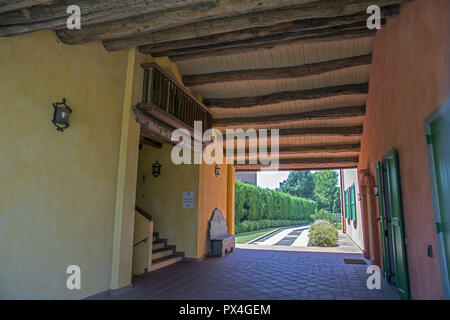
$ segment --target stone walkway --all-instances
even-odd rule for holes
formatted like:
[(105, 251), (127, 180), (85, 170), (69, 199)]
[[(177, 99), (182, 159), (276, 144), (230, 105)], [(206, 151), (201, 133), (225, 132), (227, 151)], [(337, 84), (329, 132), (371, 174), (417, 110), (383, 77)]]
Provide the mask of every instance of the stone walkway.
[(361, 249), (345, 234), (340, 231), (339, 230), (338, 237), (337, 247), (320, 247), (308, 246), (310, 226), (306, 225), (304, 226), (286, 227), (280, 228), (268, 234), (244, 244), (237, 244), (236, 247), (244, 249), (278, 250), (287, 251), (297, 251), (320, 252), (353, 253), (362, 253)]
[(304, 299), (398, 299), (396, 292), (382, 279), (381, 289), (368, 290), (366, 286), (367, 276), (366, 271), (367, 265), (345, 264), (344, 258), (361, 259), (362, 255), (356, 254), (255, 250), (237, 249), (223, 257), (211, 257), (199, 262), (181, 262), (159, 270), (135, 278), (133, 282), (133, 288), (122, 295), (113, 296), (109, 299), (163, 299), (186, 300), (226, 300), (243, 299), (256, 300), (279, 299), (287, 300)]

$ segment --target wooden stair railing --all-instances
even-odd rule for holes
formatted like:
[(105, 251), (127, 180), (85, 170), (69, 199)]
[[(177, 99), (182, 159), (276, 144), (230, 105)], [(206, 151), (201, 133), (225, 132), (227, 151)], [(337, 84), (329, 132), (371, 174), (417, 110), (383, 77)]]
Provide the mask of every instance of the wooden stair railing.
[(152, 221), (152, 216), (150, 214), (140, 207), (136, 205), (135, 207), (135, 211), (142, 215), (145, 218), (150, 221)]

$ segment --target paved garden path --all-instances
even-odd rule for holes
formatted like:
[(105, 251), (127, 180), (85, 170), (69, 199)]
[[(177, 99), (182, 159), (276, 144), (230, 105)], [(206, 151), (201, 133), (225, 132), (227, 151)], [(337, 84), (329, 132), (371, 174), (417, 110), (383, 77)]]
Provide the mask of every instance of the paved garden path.
[(133, 288), (122, 295), (112, 296), (108, 299), (145, 299), (206, 300), (216, 299), (221, 300), (249, 299), (254, 300), (281, 299), (287, 300), (308, 299), (399, 299), (394, 289), (387, 284), (381, 276), (381, 289), (369, 290), (366, 285), (368, 274), (366, 274), (367, 265), (346, 264), (343, 258), (358, 259), (363, 257), (359, 254), (304, 252), (236, 249), (233, 253), (228, 253), (223, 257), (209, 257), (202, 261), (196, 262), (181, 262), (133, 279)]
[(339, 232), (338, 237), (338, 242), (336, 247), (327, 247), (329, 248), (308, 246), (310, 227), (309, 225), (301, 225), (303, 226), (283, 227), (269, 233), (246, 244), (237, 244), (237, 248), (254, 249), (294, 251), (309, 251), (330, 252), (353, 253), (362, 253), (361, 250), (346, 234)]

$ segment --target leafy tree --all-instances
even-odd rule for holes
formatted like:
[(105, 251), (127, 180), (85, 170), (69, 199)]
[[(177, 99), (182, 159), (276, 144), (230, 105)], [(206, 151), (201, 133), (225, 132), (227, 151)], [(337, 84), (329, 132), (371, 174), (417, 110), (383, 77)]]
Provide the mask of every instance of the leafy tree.
[(339, 187), (338, 187), (335, 194), (333, 206), (333, 212), (338, 213), (342, 212), (341, 211), (341, 197), (340, 192), (341, 192)]
[(324, 209), (329, 211), (333, 211), (333, 207), (335, 202), (336, 196), (339, 200), (339, 189), (337, 185), (338, 181), (338, 172), (331, 170), (322, 170), (314, 173), (313, 175), (315, 184), (314, 197), (319, 209)]
[(291, 171), (287, 179), (280, 184), (278, 191), (284, 192), (296, 197), (301, 197), (307, 199), (313, 199), (314, 197), (315, 183), (314, 178), (310, 171)]

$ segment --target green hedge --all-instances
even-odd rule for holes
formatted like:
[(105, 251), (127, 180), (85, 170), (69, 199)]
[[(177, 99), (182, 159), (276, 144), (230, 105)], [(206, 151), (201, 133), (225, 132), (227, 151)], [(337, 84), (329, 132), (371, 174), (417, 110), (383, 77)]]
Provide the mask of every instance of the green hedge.
[(235, 218), (236, 224), (246, 221), (275, 220), (279, 220), (302, 221), (311, 220), (311, 215), (315, 213), (316, 205), (314, 201), (308, 200), (277, 191), (271, 190), (265, 190), (253, 185), (246, 184), (236, 179), (235, 200)]
[(297, 225), (306, 224), (310, 221), (302, 220), (260, 220), (258, 221), (246, 221), (240, 222), (235, 224), (235, 233), (238, 234), (251, 231), (260, 230), (277, 227)]

